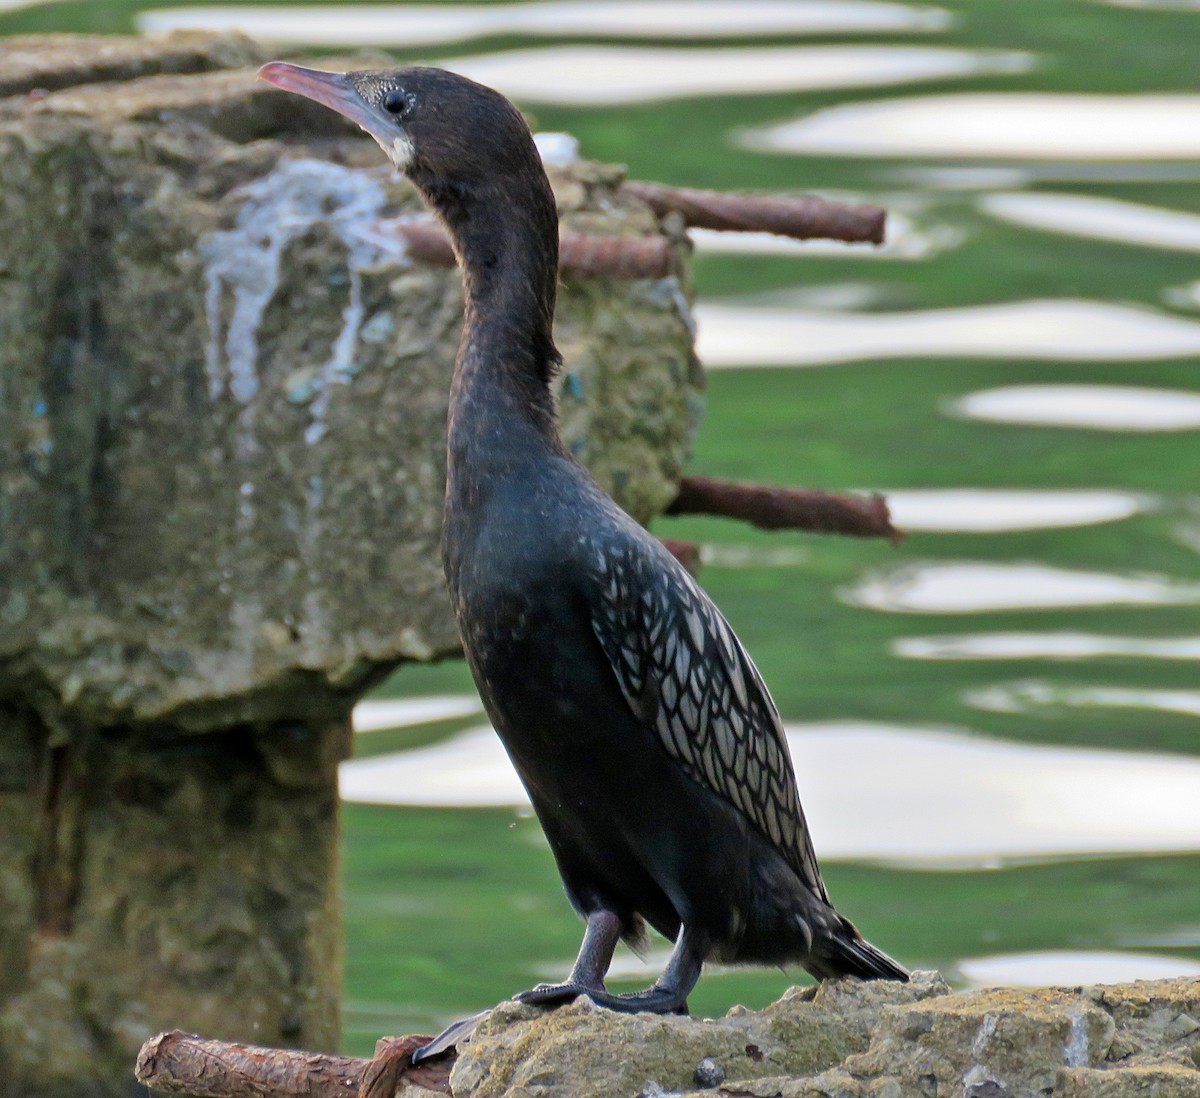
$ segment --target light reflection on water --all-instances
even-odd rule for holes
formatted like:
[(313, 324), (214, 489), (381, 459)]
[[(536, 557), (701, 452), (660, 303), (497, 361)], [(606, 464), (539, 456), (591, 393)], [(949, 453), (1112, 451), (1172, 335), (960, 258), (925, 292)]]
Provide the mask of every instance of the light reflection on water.
[(1037, 680), (991, 686), (967, 691), (963, 696), (965, 704), (993, 712), (1022, 713), (1057, 707), (1149, 709), (1183, 715), (1200, 717), (1200, 691), (1157, 689), (1142, 689), (1113, 686), (1092, 685), (1088, 686), (1062, 685)]
[(1165, 304), (1178, 309), (1188, 309), (1192, 310), (1200, 308), (1200, 281), (1195, 281), (1179, 286), (1167, 287), (1162, 291), (1161, 298)]
[(1163, 979), (1200, 975), (1200, 962), (1186, 958), (1127, 951), (1042, 951), (963, 959), (955, 966), (968, 984), (975, 987), (1048, 985), (1071, 987), (1096, 983), (1120, 983), (1129, 981)]
[[(1200, 849), (1200, 761), (1184, 757), (1018, 744), (987, 739), (963, 732), (855, 722), (788, 723), (788, 736), (808, 817), (821, 855), (829, 859), (867, 859), (936, 866), (984, 865), (1008, 857), (1044, 857), (1082, 854)], [(487, 725), (431, 746), (341, 764), (341, 789), (344, 800), (367, 803), (482, 807), (528, 804), (524, 792), (497, 737)], [(855, 795), (851, 803), (844, 795), (844, 775), (854, 773)], [(929, 782), (929, 775), (955, 774), (954, 782)], [(1120, 814), (1110, 811), (1115, 802), (1124, 806)]]
[(980, 199), (980, 207), (990, 215), (1013, 224), (1051, 232), (1178, 251), (1200, 251), (1200, 215), (1094, 196), (1039, 193), (1004, 193), (987, 195)]
[(1082, 526), (1125, 519), (1153, 506), (1153, 499), (1128, 493), (1102, 490), (1072, 491), (1043, 489), (1023, 491), (995, 489), (905, 489), (884, 491), (894, 525), (909, 531), (992, 533), (996, 532)]
[(891, 647), (894, 654), (903, 658), (929, 660), (1078, 660), (1126, 657), (1171, 660), (1200, 660), (1200, 636), (1168, 638), (1119, 636), (1070, 632), (998, 632), (977, 634), (949, 634), (938, 636), (906, 637), (895, 640)]
[(1200, 429), (1200, 394), (1181, 390), (1166, 390), (1127, 386), (1079, 385), (1047, 385), (1005, 386), (969, 394), (947, 406), (951, 413), (965, 418), (1026, 425), (1129, 432), (1168, 432)]
[(1165, 576), (1137, 574), (1124, 575), (1057, 568), (1035, 563), (988, 563), (964, 561), (937, 561), (908, 564), (867, 574), (856, 586), (842, 593), (843, 600), (851, 605), (896, 613), (965, 614), (995, 611), (1116, 606), (1163, 606), (1200, 604), (1200, 584), (1182, 582)]
[(1200, 11), (1200, 0), (1100, 0), (1108, 5), (1118, 7), (1168, 11)]
[(387, 700), (366, 700), (355, 706), (353, 713), (354, 732), (362, 733), (407, 727), (473, 715), (482, 711), (482, 706), (477, 696), (471, 695), (454, 696), (427, 696), (407, 699)]
[(167, 8), (139, 12), (136, 24), (141, 31), (165, 31), (189, 28), (217, 30), (239, 29), (268, 41), (335, 46), (419, 46), (501, 34), (552, 35), (596, 35), (638, 38), (688, 38), (849, 33), (941, 31), (950, 25), (951, 15), (937, 8), (874, 0), (743, 0), (735, 4), (720, 0), (547, 0), (540, 2), (485, 5), (439, 4), (239, 5)]
[(834, 313), (704, 302), (697, 305), (698, 353), (708, 368), (812, 366), (865, 360), (916, 357), (963, 357), (1097, 361), (1148, 360), (1200, 354), (1200, 323), (1136, 307), (1092, 301), (1063, 299), (1028, 301), (972, 307), (889, 313)]
[[(1046, 985), (1071, 987), (1081, 985), (1200, 976), (1200, 962), (1184, 957), (1129, 950), (1046, 950), (972, 957), (958, 960), (947, 975), (955, 982), (974, 988), (1002, 986), (1033, 987)], [(608, 975), (615, 980), (650, 982), (663, 970), (670, 956), (670, 949), (654, 949), (641, 958), (627, 950), (618, 951)], [(537, 977), (548, 980), (564, 980), (571, 970), (572, 960), (541, 965), (537, 970)], [(705, 964), (705, 975), (707, 979), (735, 970), (719, 964)]]
[(844, 46), (690, 49), (590, 46), (565, 46), (509, 51), (447, 60), (446, 67), (504, 92), (519, 102), (592, 105), (633, 103), (675, 98), (888, 85), (939, 79), (1025, 71), (1033, 60), (1026, 54), (984, 52), (921, 46)]
[(924, 157), (1074, 160), (1163, 160), (1200, 158), (1200, 95), (1086, 95), (1013, 92), (1009, 93), (970, 93), (890, 99), (834, 106), (790, 122), (741, 132), (736, 139), (743, 148), (768, 153), (862, 157)]

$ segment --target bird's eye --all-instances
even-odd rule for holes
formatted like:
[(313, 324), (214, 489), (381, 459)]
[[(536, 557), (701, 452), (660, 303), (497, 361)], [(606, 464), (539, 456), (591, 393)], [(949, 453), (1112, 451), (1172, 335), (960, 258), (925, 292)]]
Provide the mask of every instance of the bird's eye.
[(383, 107), (389, 113), (399, 118), (407, 112), (409, 105), (409, 99), (402, 90), (393, 89), (386, 94), (383, 101)]

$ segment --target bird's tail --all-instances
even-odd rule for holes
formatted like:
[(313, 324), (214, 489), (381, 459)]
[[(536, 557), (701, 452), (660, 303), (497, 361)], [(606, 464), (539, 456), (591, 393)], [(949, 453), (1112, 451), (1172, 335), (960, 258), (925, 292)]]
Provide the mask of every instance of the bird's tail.
[(812, 974), (820, 979), (851, 975), (864, 979), (887, 979), (905, 982), (909, 980), (909, 972), (893, 959), (864, 939), (852, 923), (839, 915), (839, 923), (831, 931), (814, 942), (810, 959), (805, 966)]

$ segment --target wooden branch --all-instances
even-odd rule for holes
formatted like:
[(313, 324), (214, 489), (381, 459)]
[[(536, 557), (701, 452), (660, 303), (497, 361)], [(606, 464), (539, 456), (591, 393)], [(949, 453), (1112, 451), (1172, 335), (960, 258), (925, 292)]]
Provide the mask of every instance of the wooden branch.
[(449, 1094), (449, 1074), (454, 1062), (453, 1054), (413, 1067), (410, 1053), (430, 1040), (423, 1036), (381, 1038), (373, 1060), (288, 1049), (278, 1049), (207, 1039), (171, 1030), (146, 1041), (139, 1054), (134, 1076), (154, 1091), (204, 1098), (356, 1098), (390, 1098), (400, 1086), (410, 1084)]
[(678, 211), (689, 226), (726, 231), (762, 231), (803, 240), (817, 238), (880, 244), (884, 241), (886, 212), (879, 206), (843, 204), (809, 196), (798, 196), (734, 193), (686, 188), (674, 188), (655, 182), (626, 181), (621, 188), (646, 202), (660, 217), (671, 211)]
[(766, 530), (797, 529), (859, 537), (886, 537), (894, 544), (904, 537), (892, 524), (886, 500), (880, 495), (865, 497), (811, 490), (740, 483), (705, 477), (683, 477), (677, 497), (665, 512), (672, 515), (703, 514), (736, 518)]

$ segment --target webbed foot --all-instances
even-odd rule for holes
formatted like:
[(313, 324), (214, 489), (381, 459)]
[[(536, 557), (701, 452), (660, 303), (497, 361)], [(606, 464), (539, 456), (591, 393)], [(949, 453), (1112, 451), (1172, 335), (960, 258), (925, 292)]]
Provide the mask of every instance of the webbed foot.
[(603, 987), (592, 987), (576, 982), (568, 981), (557, 984), (543, 984), (512, 996), (517, 1001), (533, 1005), (548, 1006), (559, 1005), (584, 995), (598, 1005), (622, 1013), (647, 1012), (665, 1014), (675, 1013), (688, 1014), (686, 993), (677, 988), (655, 985), (638, 992), (620, 994), (609, 992)]
[(688, 1014), (687, 991), (667, 986), (654, 985), (638, 992), (617, 994), (606, 991), (587, 991), (583, 992), (596, 1004), (618, 1012), (627, 1013), (647, 1012), (661, 1014)]

